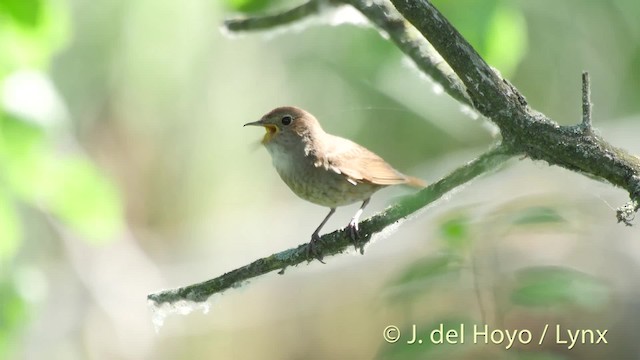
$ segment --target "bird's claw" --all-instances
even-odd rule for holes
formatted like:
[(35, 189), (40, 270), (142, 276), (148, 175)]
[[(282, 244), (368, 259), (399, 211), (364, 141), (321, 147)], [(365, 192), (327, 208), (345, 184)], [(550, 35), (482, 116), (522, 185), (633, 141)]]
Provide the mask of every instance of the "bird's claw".
[(312, 236), (311, 241), (308, 243), (307, 248), (307, 256), (309, 259), (314, 258), (321, 262), (323, 264), (327, 264), (323, 261), (323, 257), (321, 252), (319, 251), (317, 242), (318, 243), (322, 243), (322, 239), (318, 236), (320, 235), (314, 233)]
[(348, 224), (347, 228), (349, 232), (349, 235), (353, 243), (356, 244), (359, 236), (359, 232), (358, 223), (352, 221)]
[(355, 250), (360, 252), (361, 254), (365, 253), (363, 248), (359, 243), (359, 230), (358, 223), (354, 221), (352, 221), (348, 224), (347, 229), (350, 237), (354, 246)]

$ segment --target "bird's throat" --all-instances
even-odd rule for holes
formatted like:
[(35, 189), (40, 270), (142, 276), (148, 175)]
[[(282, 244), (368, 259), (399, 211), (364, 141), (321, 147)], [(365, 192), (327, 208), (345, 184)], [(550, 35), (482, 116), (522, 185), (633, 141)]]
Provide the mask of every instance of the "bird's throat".
[(274, 125), (264, 125), (266, 132), (262, 140), (262, 144), (266, 144), (269, 143), (278, 131), (278, 128)]

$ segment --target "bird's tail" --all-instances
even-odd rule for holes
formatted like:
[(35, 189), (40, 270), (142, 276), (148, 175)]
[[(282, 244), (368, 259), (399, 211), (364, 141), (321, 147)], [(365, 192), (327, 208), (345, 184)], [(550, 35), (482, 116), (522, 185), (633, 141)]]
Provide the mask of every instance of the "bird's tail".
[(406, 176), (406, 184), (413, 187), (418, 188), (425, 188), (427, 185), (427, 183), (423, 180), (422, 179), (410, 176)]

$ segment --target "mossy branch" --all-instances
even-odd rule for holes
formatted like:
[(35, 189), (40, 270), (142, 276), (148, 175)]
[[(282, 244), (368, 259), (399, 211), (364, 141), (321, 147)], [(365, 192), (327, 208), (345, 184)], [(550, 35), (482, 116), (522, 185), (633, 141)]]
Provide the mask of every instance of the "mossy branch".
[[(368, 243), (373, 235), (379, 233), (441, 197), (459, 186), (464, 184), (481, 175), (489, 172), (497, 167), (513, 156), (507, 146), (499, 145), (476, 159), (457, 169), (447, 176), (415, 194), (403, 198), (400, 202), (373, 216), (359, 223), (361, 239), (358, 245), (363, 246)], [(309, 261), (308, 240), (296, 248), (292, 248), (255, 261), (249, 264), (224, 274), (216, 278), (199, 283), (171, 290), (163, 291), (148, 295), (148, 299), (154, 302), (157, 306), (166, 303), (173, 303), (183, 300), (198, 302), (206, 301), (211, 295), (236, 287), (253, 278), (277, 270), (283, 273), (285, 268)], [(344, 252), (349, 246), (353, 246), (348, 233), (344, 228), (321, 236), (322, 242), (319, 254), (324, 257)]]
[[(640, 206), (640, 159), (610, 144), (592, 131), (590, 91), (588, 74), (583, 75), (583, 122), (573, 126), (563, 126), (529, 107), (524, 97), (514, 86), (488, 66), (473, 48), (428, 0), (312, 0), (296, 8), (272, 15), (230, 20), (224, 23), (229, 31), (243, 31), (267, 29), (293, 22), (318, 13), (326, 6), (349, 4), (357, 9), (390, 38), (426, 74), (441, 85), (449, 95), (463, 103), (470, 105), (497, 125), (503, 138), (501, 144), (423, 190), (359, 224), (364, 244), (375, 234), (403, 219), (461, 185), (496, 168), (514, 155), (521, 154), (575, 171), (625, 189), (629, 194), (631, 201), (617, 210), (617, 219), (629, 226)], [(252, 278), (308, 261), (307, 242), (297, 247), (261, 259), (211, 280), (177, 289), (150, 294), (147, 298), (157, 305), (184, 300), (202, 302), (212, 295), (234, 287)], [(342, 229), (322, 236), (323, 244), (320, 255), (325, 257), (343, 252), (351, 243), (348, 233)]]

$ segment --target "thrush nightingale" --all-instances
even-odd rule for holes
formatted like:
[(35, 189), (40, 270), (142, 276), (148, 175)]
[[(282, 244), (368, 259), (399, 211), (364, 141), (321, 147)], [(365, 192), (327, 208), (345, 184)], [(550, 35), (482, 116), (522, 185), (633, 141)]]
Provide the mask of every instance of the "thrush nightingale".
[(387, 163), (379, 156), (362, 146), (344, 138), (332, 135), (324, 131), (316, 118), (311, 114), (297, 107), (287, 106), (274, 109), (257, 121), (248, 123), (243, 126), (262, 126), (267, 130), (261, 142), (271, 155), (273, 165), (281, 178), (294, 193), (301, 198), (316, 204), (329, 207), (330, 211), (313, 233), (308, 248), (322, 262), (321, 257), (317, 255), (316, 244), (320, 240), (319, 232), (338, 207), (362, 201), (362, 204), (347, 226), (351, 239), (357, 242), (359, 218), (374, 192), (389, 185), (405, 184), (416, 187), (424, 187), (425, 183), (420, 179), (402, 174)]

